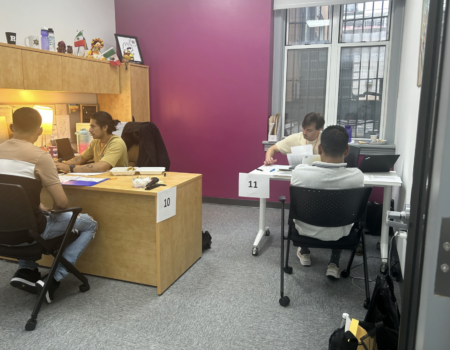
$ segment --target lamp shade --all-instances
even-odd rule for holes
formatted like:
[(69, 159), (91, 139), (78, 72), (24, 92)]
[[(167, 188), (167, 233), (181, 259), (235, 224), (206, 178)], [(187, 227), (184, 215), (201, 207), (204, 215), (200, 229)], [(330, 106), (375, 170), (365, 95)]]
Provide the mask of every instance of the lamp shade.
[(5, 116), (0, 116), (0, 143), (1, 143), (8, 140), (9, 139), (9, 135), (7, 127), (6, 118)]
[(42, 118), (42, 121), (43, 135), (52, 135), (53, 129), (53, 109), (48, 107), (40, 106), (34, 106), (33, 108), (39, 112)]

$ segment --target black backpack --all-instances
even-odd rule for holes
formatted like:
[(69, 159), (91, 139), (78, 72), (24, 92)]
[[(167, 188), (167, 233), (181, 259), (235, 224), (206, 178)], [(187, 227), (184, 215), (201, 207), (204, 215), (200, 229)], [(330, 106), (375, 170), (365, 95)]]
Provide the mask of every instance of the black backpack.
[(207, 231), (202, 231), (202, 251), (206, 250), (211, 248), (212, 239), (210, 233)]

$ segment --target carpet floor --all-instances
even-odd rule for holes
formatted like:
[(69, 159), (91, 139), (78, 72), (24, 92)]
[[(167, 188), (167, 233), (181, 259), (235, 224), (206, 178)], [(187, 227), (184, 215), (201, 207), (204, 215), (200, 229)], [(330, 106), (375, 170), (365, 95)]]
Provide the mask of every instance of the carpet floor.
[[(67, 276), (56, 293), (54, 302), (50, 305), (44, 304), (39, 315), (37, 329), (26, 333), (24, 326), (30, 315), (37, 297), (10, 287), (9, 282), (17, 267), (16, 263), (0, 260), (0, 349), (250, 349), (328, 349), (328, 338), (340, 324), (342, 312), (348, 312), (350, 316), (361, 320), (365, 317), (363, 281), (352, 277), (363, 277), (362, 257), (355, 257), (350, 278), (333, 281), (327, 280), (325, 274), (331, 251), (327, 250), (311, 249), (312, 267), (301, 267), (294, 248), (290, 249), (290, 264), (293, 268), (293, 275), (285, 275), (285, 293), (292, 301), (286, 309), (279, 305), (280, 255), (280, 209), (267, 209), (266, 221), (271, 231), (270, 236), (264, 237), (260, 245), (259, 256), (254, 257), (251, 253), (258, 226), (258, 208), (203, 204), (203, 228), (212, 234), (212, 248), (204, 252), (202, 257), (161, 296), (156, 295), (157, 288), (92, 276), (88, 276), (91, 288), (87, 293), (80, 293), (78, 289), (79, 281), (71, 275)], [(367, 236), (369, 274), (372, 281), (379, 274), (380, 252), (375, 248), (379, 237)], [(341, 268), (346, 266), (350, 253), (343, 251), (341, 258)], [(395, 283), (396, 293), (400, 287)], [(375, 286), (371, 282), (370, 291)]]

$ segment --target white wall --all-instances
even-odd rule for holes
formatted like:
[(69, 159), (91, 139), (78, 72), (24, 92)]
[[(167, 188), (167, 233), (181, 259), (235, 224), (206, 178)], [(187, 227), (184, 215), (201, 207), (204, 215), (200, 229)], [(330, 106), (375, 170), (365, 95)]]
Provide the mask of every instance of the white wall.
[[(422, 1), (405, 1), (405, 8), (400, 73), (396, 118), (395, 137), (396, 153), (401, 155), (394, 168), (402, 179), (403, 183), (400, 189), (396, 188), (393, 189), (393, 196), (397, 210), (403, 210), (405, 205), (410, 203), (412, 185), (415, 148), (419, 105), (421, 88), (417, 86), (417, 78), (419, 54), (422, 8)], [(405, 266), (404, 261), (406, 249), (406, 242), (402, 239), (397, 239), (397, 246), (403, 272)]]
[(64, 41), (66, 45), (73, 45), (74, 39), (78, 30), (84, 30), (84, 35), (90, 49), (90, 43), (93, 38), (100, 38), (105, 42), (104, 50), (115, 46), (115, 13), (114, 0), (77, 0), (73, 1), (67, 0), (0, 0), (0, 42), (7, 43), (5, 32), (15, 32), (17, 35), (17, 45), (25, 46), (24, 41), (25, 37), (31, 35), (40, 36), (40, 28), (44, 26), (53, 28), (55, 34), (56, 44), (60, 41)]

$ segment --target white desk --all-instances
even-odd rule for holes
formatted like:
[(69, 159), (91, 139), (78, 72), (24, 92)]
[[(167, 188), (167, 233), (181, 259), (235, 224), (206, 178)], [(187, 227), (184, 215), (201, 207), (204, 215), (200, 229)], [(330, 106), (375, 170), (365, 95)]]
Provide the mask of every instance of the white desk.
[[(380, 187), (384, 187), (383, 200), (383, 207), (381, 231), (380, 246), (382, 264), (381, 269), (385, 270), (388, 256), (389, 232), (389, 228), (386, 224), (386, 216), (388, 208), (390, 208), (391, 192), (393, 186), (401, 186), (402, 182), (400, 178), (395, 171), (384, 173), (364, 173), (364, 186)], [(271, 166), (262, 166), (258, 168), (263, 170), (262, 172), (255, 169), (250, 173), (262, 176), (269, 176), (270, 180), (289, 181), (291, 180), (291, 172), (284, 172), (277, 170), (280, 169), (288, 169), (289, 165), (275, 165)], [(269, 228), (265, 226), (266, 198), (260, 198), (259, 225), (259, 229), (255, 240), (253, 246), (252, 254), (255, 256), (258, 255), (258, 246), (263, 236), (271, 234)], [(276, 169), (275, 171), (271, 171), (272, 169)]]

